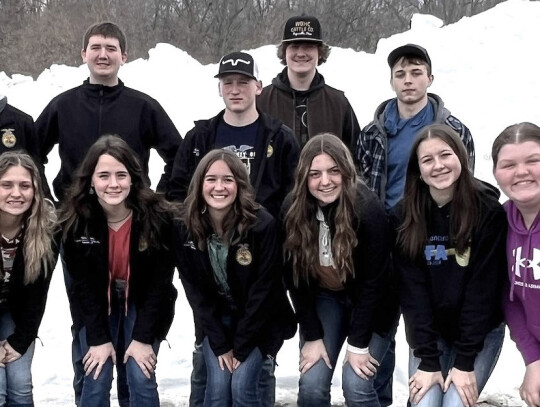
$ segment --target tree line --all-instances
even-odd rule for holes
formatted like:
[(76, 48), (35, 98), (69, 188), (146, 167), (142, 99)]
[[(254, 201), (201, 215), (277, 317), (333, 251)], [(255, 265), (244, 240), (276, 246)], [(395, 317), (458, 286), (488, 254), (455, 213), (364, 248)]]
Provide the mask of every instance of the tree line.
[(306, 14), (317, 16), (321, 22), (325, 41), (331, 45), (374, 53), (378, 40), (408, 29), (413, 13), (433, 14), (449, 25), (464, 16), (471, 16), (491, 8), (504, 0), (272, 0), (0, 0), (0, 71), (36, 76), (53, 63), (76, 65), (81, 64), (82, 37), (87, 27), (95, 22), (107, 20), (117, 23), (125, 30), (128, 40), (128, 53), (130, 60), (147, 56), (147, 51), (159, 42), (166, 42), (184, 50), (202, 63), (216, 63), (223, 54), (234, 50), (256, 48), (267, 43), (279, 43), (285, 21), (292, 15)]

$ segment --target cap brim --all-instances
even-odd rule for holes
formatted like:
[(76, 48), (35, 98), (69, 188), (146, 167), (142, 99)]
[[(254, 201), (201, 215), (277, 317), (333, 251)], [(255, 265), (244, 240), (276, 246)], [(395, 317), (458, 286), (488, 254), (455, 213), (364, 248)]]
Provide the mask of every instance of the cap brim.
[(323, 43), (323, 40), (319, 39), (307, 38), (295, 38), (291, 39), (286, 39), (282, 40), (282, 43), (295, 42), (312, 42)]
[(390, 68), (393, 68), (400, 58), (407, 55), (416, 57), (424, 61), (429, 64), (431, 64), (431, 62), (425, 51), (423, 51), (417, 47), (409, 45), (406, 45), (401, 47), (397, 48), (390, 53), (387, 59), (388, 65), (389, 63)]
[(214, 78), (219, 78), (225, 75), (232, 74), (240, 74), (242, 75), (258, 81), (259, 79), (254, 76), (249, 74), (244, 71), (238, 70), (228, 70), (225, 72), (221, 72), (214, 76)]

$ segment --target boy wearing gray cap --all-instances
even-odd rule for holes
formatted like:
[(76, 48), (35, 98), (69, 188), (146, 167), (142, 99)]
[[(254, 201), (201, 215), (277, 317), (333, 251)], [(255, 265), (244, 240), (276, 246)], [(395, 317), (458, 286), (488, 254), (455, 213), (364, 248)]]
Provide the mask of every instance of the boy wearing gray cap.
[(258, 108), (278, 118), (291, 128), (302, 147), (309, 138), (319, 133), (328, 132), (337, 135), (353, 151), (360, 129), (352, 107), (343, 92), (326, 85), (324, 78), (317, 70), (317, 66), (327, 61), (331, 48), (323, 42), (320, 23), (317, 18), (310, 16), (296, 16), (291, 18), (286, 22), (282, 41), (278, 47), (277, 54), (282, 64), (286, 66), (281, 73), (272, 80), (272, 84), (265, 87), (257, 100)]
[[(435, 123), (446, 124), (459, 134), (468, 152), (469, 168), (473, 172), (475, 158), (473, 140), (469, 129), (450, 113), (439, 96), (426, 92), (433, 82), (432, 65), (428, 52), (421, 46), (414, 44), (406, 44), (395, 49), (390, 53), (387, 60), (391, 71), (390, 83), (397, 97), (381, 103), (375, 112), (374, 120), (363, 129), (357, 144), (356, 158), (362, 176), (372, 190), (378, 194), (388, 211), (402, 199), (404, 189), (407, 164), (411, 146), (416, 135), (423, 127)], [(395, 322), (389, 335), (389, 349), (380, 364), (374, 384), (382, 407), (392, 405), (392, 379), (395, 363), (395, 333), (399, 319), (397, 300), (398, 294), (389, 289), (389, 296), (385, 306), (389, 313), (395, 313)]]

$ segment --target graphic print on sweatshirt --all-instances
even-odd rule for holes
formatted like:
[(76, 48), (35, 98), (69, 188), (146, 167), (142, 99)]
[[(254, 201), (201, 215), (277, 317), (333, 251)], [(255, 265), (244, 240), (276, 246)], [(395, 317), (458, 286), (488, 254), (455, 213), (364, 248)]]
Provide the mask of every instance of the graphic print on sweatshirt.
[(233, 152), (239, 157), (246, 167), (248, 171), (248, 174), (251, 174), (251, 169), (252, 163), (256, 156), (255, 146), (259, 125), (259, 120), (257, 120), (253, 123), (246, 126), (237, 127), (228, 125), (222, 119), (218, 125), (214, 147), (229, 150)]
[(513, 259), (512, 270), (515, 276), (514, 285), (523, 287), (540, 290), (540, 249), (533, 248), (532, 253), (532, 259), (529, 259), (523, 252), (523, 247), (520, 246), (512, 250)]
[(457, 254), (455, 248), (448, 247), (448, 236), (433, 235), (429, 239), (429, 243), (424, 247), (424, 253), (427, 266), (436, 266), (440, 265), (447, 260), (449, 256), (455, 256), (456, 263), (464, 268), (468, 265), (470, 257), (470, 247), (467, 248), (463, 254)]

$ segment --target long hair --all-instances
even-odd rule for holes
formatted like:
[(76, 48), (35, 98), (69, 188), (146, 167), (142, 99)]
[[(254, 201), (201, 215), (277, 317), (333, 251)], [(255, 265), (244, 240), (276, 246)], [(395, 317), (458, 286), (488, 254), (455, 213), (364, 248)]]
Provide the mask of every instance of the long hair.
[(461, 173), (456, 181), (450, 208), (450, 238), (458, 253), (463, 253), (466, 249), (474, 227), (477, 221), (478, 203), (478, 192), (482, 187), (469, 170), (467, 160), (467, 153), (465, 147), (458, 134), (448, 126), (439, 124), (424, 127), (417, 136), (412, 146), (407, 167), (403, 204), (403, 211), (404, 217), (402, 225), (398, 228), (398, 243), (405, 254), (412, 258), (416, 258), (422, 251), (427, 238), (427, 224), (426, 220), (430, 218), (434, 203), (430, 195), (429, 186), (422, 181), (417, 153), (419, 146), (423, 141), (436, 138), (446, 143), (456, 155), (461, 165)]
[(496, 168), (500, 151), (505, 144), (519, 144), (528, 141), (533, 141), (540, 145), (540, 127), (530, 122), (523, 122), (512, 125), (503, 130), (493, 143), (491, 156), (493, 161), (493, 170)]
[(206, 208), (206, 203), (203, 196), (203, 188), (204, 178), (212, 164), (218, 161), (224, 161), (231, 171), (237, 186), (237, 196), (228, 216), (224, 220), (222, 238), (227, 245), (233, 245), (244, 237), (249, 228), (256, 221), (256, 213), (260, 206), (254, 200), (254, 192), (249, 180), (247, 169), (240, 159), (232, 151), (216, 149), (207, 153), (199, 163), (193, 175), (184, 204), (183, 219), (188, 231), (192, 235), (200, 250), (205, 250), (207, 238), (214, 233), (210, 216)]
[(62, 208), (61, 220), (64, 228), (63, 239), (67, 237), (68, 231), (82, 223), (86, 230), (94, 215), (104, 213), (96, 194), (91, 194), (91, 180), (99, 159), (103, 155), (110, 155), (125, 166), (131, 178), (131, 188), (125, 202), (127, 207), (133, 211), (133, 219), (141, 225), (141, 237), (149, 247), (158, 248), (166, 248), (166, 239), (161, 239), (161, 226), (170, 221), (170, 217), (178, 211), (178, 205), (167, 201), (161, 194), (157, 194), (152, 191), (135, 152), (130, 148), (126, 142), (116, 135), (103, 135), (91, 146), (77, 171)]
[(311, 195), (307, 186), (309, 170), (315, 157), (322, 154), (327, 154), (335, 161), (342, 176), (342, 188), (333, 217), (330, 221), (335, 225), (335, 232), (332, 238), (332, 252), (336, 268), (343, 282), (348, 275), (354, 275), (354, 268), (352, 256), (352, 250), (358, 243), (353, 225), (355, 210), (354, 206), (356, 197), (357, 185), (356, 173), (351, 154), (343, 142), (337, 137), (329, 133), (324, 133), (311, 138), (302, 149), (295, 175), (295, 183), (291, 194), (292, 200), (291, 205), (285, 216), (285, 239), (284, 248), (286, 257), (291, 257), (293, 266), (293, 279), (297, 286), (300, 277), (308, 279), (315, 264), (319, 263), (319, 243), (318, 238), (319, 228), (316, 216), (318, 205), (317, 199)]
[(23, 215), (24, 233), (23, 252), (25, 263), (24, 284), (34, 283), (43, 270), (45, 277), (54, 263), (55, 257), (53, 247), (54, 243), (53, 238), (53, 234), (57, 225), (54, 205), (49, 200), (44, 198), (41, 176), (39, 170), (30, 156), (23, 152), (19, 151), (7, 152), (0, 155), (0, 178), (12, 167), (21, 166), (30, 173), (34, 195), (30, 209)]

